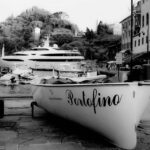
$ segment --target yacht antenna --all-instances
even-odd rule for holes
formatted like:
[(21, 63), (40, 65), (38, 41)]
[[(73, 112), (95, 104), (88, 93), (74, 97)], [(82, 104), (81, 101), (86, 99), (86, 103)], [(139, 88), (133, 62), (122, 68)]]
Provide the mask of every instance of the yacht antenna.
[(1, 57), (4, 57), (5, 55), (5, 48), (4, 43), (2, 49), (2, 53)]

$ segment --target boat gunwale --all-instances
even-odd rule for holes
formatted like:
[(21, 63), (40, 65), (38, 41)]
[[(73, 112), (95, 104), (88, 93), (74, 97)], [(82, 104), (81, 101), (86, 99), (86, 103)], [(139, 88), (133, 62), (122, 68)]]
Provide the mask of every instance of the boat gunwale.
[(82, 87), (89, 86), (87, 87), (94, 86), (103, 86), (101, 87), (106, 86), (130, 86), (130, 83), (126, 82), (128, 83), (100, 83), (92, 84), (94, 83), (88, 84), (37, 84), (31, 83), (31, 85), (35, 86), (50, 87), (78, 87), (78, 86)]
[(150, 82), (143, 81), (141, 82), (124, 82), (110, 83), (89, 83), (91, 84), (87, 83), (85, 84), (83, 83), (79, 84), (81, 83), (73, 84), (38, 84), (32, 83), (30, 84), (34, 86), (38, 86), (53, 87), (72, 87), (81, 86), (79, 87), (83, 86), (81, 87), (88, 86), (128, 86), (132, 85), (143, 86), (150, 86)]
[(150, 81), (146, 82), (148, 81), (144, 81), (142, 82), (138, 82), (138, 85), (141, 86), (149, 86), (150, 85)]

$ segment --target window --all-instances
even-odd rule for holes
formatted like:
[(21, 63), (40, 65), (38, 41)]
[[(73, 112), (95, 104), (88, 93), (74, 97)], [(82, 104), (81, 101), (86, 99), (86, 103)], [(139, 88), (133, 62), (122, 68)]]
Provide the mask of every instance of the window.
[(15, 53), (11, 55), (16, 56), (28, 56), (28, 54), (25, 54), (21, 53), (23, 54), (19, 53)]
[(144, 16), (142, 16), (142, 27), (144, 27)]
[(149, 23), (149, 13), (147, 13), (146, 16), (146, 25), (150, 24)]
[(126, 38), (128, 38), (128, 32), (126, 32)]
[(124, 30), (125, 28), (125, 24), (123, 22), (122, 27)]
[(78, 53), (61, 53), (55, 54), (51, 54), (47, 53), (49, 54), (41, 54), (41, 56), (82, 56)]
[(128, 34), (130, 38), (131, 35), (131, 32), (129, 30)]
[(18, 61), (23, 61), (25, 60), (19, 59), (11, 59), (7, 58), (9, 59), (5, 58), (2, 60), (9, 61), (15, 61), (20, 62)]
[(138, 46), (140, 46), (140, 38), (138, 41)]
[(28, 59), (32, 61), (45, 62), (66, 62), (66, 61), (70, 62), (75, 61), (76, 62), (77, 60), (77, 62), (83, 59), (78, 58), (74, 59), (69, 59), (63, 58), (65, 59)]
[(122, 35), (122, 39), (124, 40), (124, 32)]
[(136, 41), (135, 39), (134, 46), (135, 48), (136, 46)]
[(142, 38), (142, 44), (144, 44), (144, 38)]
[(127, 21), (125, 24), (125, 28), (127, 29)]
[(35, 51), (42, 50), (40, 51), (50, 50), (46, 48), (33, 48), (30, 50)]
[(146, 44), (148, 40), (148, 36), (146, 36)]
[(129, 27), (130, 25), (130, 20), (128, 23)]
[(124, 49), (126, 49), (126, 44), (124, 44)]

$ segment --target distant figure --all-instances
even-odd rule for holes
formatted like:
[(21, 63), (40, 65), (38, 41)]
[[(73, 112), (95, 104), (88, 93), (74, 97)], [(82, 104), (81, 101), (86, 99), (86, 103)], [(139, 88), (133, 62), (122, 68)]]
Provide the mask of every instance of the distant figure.
[(127, 63), (125, 67), (128, 71), (129, 69), (129, 65)]
[(109, 64), (106, 64), (106, 68), (108, 69)]
[(11, 79), (11, 83), (16, 83), (15, 77), (13, 77), (15, 76), (11, 77), (10, 81)]

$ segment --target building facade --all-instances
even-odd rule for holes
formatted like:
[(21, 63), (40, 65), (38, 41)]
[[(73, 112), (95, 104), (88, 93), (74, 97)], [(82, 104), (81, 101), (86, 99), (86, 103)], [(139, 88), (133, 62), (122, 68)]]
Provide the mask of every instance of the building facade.
[(122, 34), (121, 43), (122, 43), (121, 47), (122, 51), (130, 50), (131, 44), (130, 45), (131, 37), (131, 18), (129, 15), (128, 17), (121, 21), (122, 27)]
[[(141, 0), (139, 1), (138, 1), (136, 6), (134, 6), (133, 17), (133, 46), (132, 44), (133, 49), (133, 53), (139, 53), (146, 52), (150, 50), (149, 46), (150, 38), (149, 39), (150, 35), (149, 19), (150, 9), (150, 0)], [(122, 25), (122, 51), (131, 50), (131, 16), (129, 16), (120, 22)]]

